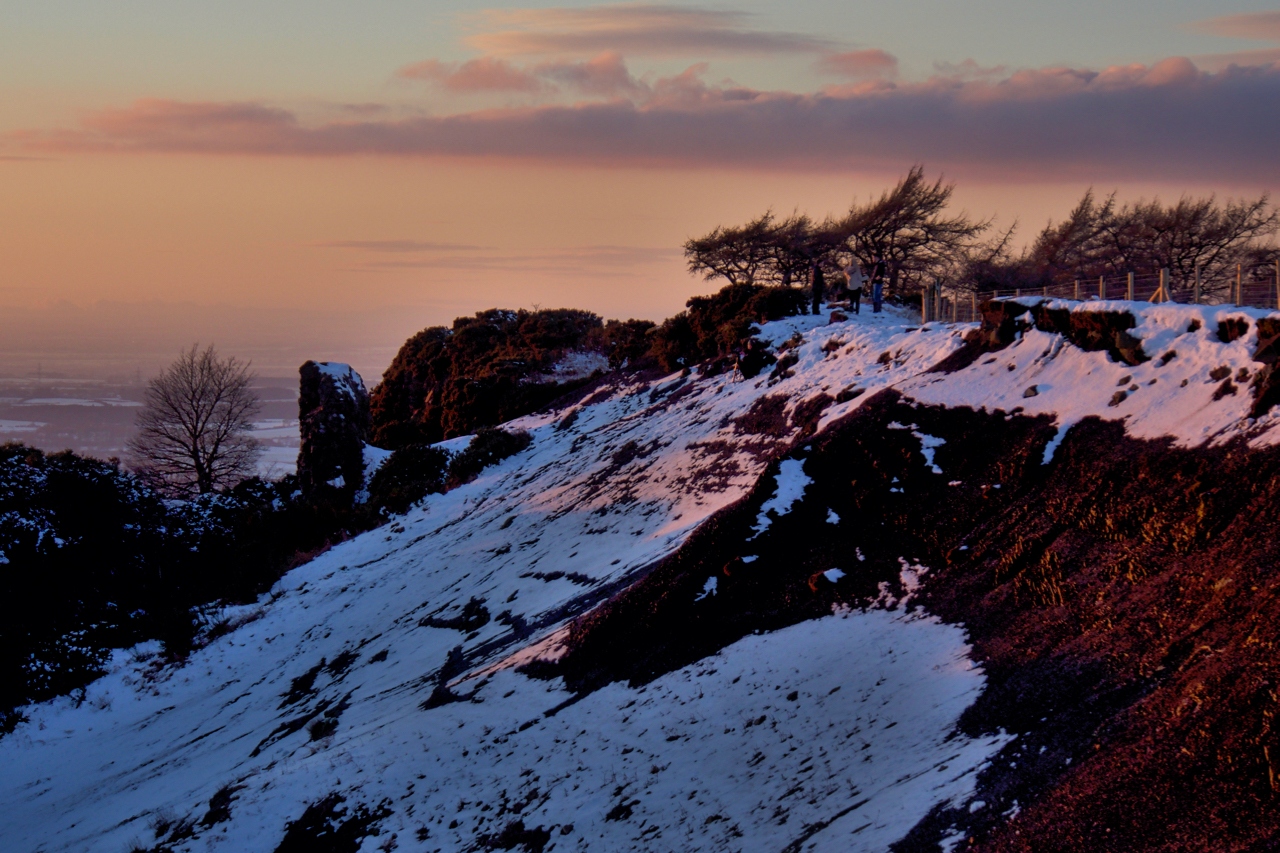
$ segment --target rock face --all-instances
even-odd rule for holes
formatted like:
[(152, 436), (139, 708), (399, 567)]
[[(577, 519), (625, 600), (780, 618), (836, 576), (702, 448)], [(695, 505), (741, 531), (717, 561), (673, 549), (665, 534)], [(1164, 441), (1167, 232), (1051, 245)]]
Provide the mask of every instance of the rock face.
[(364, 469), (363, 449), (369, 435), (370, 419), (369, 395), (359, 374), (347, 364), (308, 361), (300, 367), (299, 412), (301, 447), (298, 459), (298, 478), (303, 491), (308, 496), (327, 490), (336, 490), (350, 498), (361, 487)]

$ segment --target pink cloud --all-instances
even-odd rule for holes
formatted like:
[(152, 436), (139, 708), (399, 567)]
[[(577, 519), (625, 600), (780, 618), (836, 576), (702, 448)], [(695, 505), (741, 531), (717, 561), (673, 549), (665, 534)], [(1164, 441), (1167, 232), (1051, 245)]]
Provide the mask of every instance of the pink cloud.
[(462, 63), (445, 63), (432, 59), (405, 66), (397, 70), (396, 75), (406, 79), (419, 79), (437, 82), (450, 91), (460, 93), (472, 93), (490, 91), (539, 92), (545, 87), (534, 75), (515, 67), (504, 60), (491, 57), (482, 57)]
[(998, 77), (1007, 73), (1007, 67), (1002, 65), (987, 67), (980, 66), (974, 59), (968, 58), (959, 63), (935, 62), (933, 66), (936, 74), (942, 77), (973, 80)]
[(1233, 66), (1262, 66), (1280, 63), (1280, 48), (1264, 48), (1255, 50), (1241, 51), (1228, 53), (1199, 55), (1192, 58), (1198, 67), (1212, 71), (1220, 71)]
[(556, 62), (542, 64), (535, 69), (535, 73), (545, 78), (561, 83), (586, 95), (607, 96), (623, 95), (628, 96), (643, 96), (649, 90), (630, 74), (620, 54), (608, 51), (584, 62)]
[(1210, 34), (1249, 40), (1280, 41), (1280, 11), (1267, 11), (1265, 12), (1236, 14), (1218, 17), (1194, 23), (1190, 28)]
[(897, 76), (898, 60), (894, 56), (880, 49), (868, 49), (830, 55), (822, 58), (818, 63), (819, 70), (852, 78), (885, 77), (891, 78)]
[(483, 57), (463, 63), (446, 63), (431, 59), (397, 69), (397, 77), (435, 82), (455, 93), (475, 93), (487, 91), (498, 91), (552, 94), (560, 90), (557, 84), (587, 95), (598, 96), (645, 96), (648, 88), (631, 76), (620, 54), (607, 52), (585, 61), (560, 60), (541, 63), (535, 66), (520, 68), (501, 58)]
[(788, 53), (829, 52), (838, 46), (835, 41), (796, 33), (753, 30), (746, 26), (749, 16), (740, 12), (637, 3), (611, 5), (571, 8), (489, 10), (473, 18), (482, 31), (466, 39), (469, 44), (489, 55), (593, 55), (607, 50), (651, 56), (718, 55), (771, 55)]
[(79, 127), (10, 137), (29, 150), (157, 151), (311, 155), (454, 156), (596, 164), (838, 171), (875, 168), (897, 169), (918, 160), (934, 167), (1013, 179), (1181, 179), (1228, 180), (1254, 186), (1280, 185), (1280, 158), (1275, 157), (1273, 140), (1280, 137), (1280, 112), (1263, 107), (1280, 99), (1280, 68), (1234, 68), (1208, 74), (1181, 57), (1146, 66), (1120, 66), (1100, 71), (1064, 68), (1024, 70), (996, 80), (937, 76), (921, 83), (897, 84), (882, 79), (812, 94), (769, 92), (704, 82), (702, 65), (655, 83), (638, 99), (483, 111), (445, 116), (303, 124), (291, 112), (257, 104), (187, 103), (153, 100), (92, 115)]

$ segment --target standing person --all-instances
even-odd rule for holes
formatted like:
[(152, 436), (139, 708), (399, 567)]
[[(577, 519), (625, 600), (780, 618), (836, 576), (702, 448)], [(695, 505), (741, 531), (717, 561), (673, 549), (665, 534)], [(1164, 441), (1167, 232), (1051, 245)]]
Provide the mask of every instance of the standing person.
[(860, 302), (864, 287), (865, 279), (860, 266), (855, 258), (851, 256), (850, 260), (845, 269), (847, 279), (846, 288), (850, 296), (850, 304), (855, 314), (860, 314)]
[(824, 275), (819, 261), (814, 260), (812, 267), (811, 281), (812, 283), (812, 314), (819, 315), (824, 294), (825, 286), (825, 282)]
[(871, 277), (872, 279), (872, 289), (873, 313), (880, 313), (882, 308), (882, 304), (884, 281), (886, 270), (886, 266), (885, 262), (881, 256), (877, 255), (873, 265)]

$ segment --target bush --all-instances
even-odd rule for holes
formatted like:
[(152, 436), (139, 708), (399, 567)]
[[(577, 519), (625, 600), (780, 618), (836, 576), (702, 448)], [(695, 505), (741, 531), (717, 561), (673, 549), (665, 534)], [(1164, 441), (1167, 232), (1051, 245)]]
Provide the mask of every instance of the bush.
[(658, 327), (651, 321), (631, 319), (626, 321), (609, 320), (594, 338), (599, 341), (598, 346), (608, 356), (610, 367), (614, 369), (621, 369), (625, 367), (639, 368), (654, 360), (651, 352), (653, 331)]
[(531, 444), (532, 438), (527, 432), (519, 431), (514, 433), (492, 428), (483, 428), (478, 431), (467, 448), (453, 457), (448, 468), (448, 484), (450, 488), (470, 482), (485, 468), (524, 450)]
[(767, 322), (804, 313), (806, 305), (806, 296), (803, 290), (789, 287), (762, 287), (753, 295), (747, 306), (748, 313), (753, 317), (755, 322)]
[(687, 304), (687, 310), (670, 318), (653, 332), (651, 355), (663, 369), (670, 371), (702, 361), (731, 353), (741, 348), (751, 336), (753, 324), (766, 322), (802, 313), (805, 305), (803, 291), (788, 287), (730, 284), (711, 296), (691, 298)]
[(600, 346), (603, 339), (617, 341), (627, 352), (635, 350), (634, 338), (648, 330), (642, 327), (620, 324), (605, 336), (599, 316), (573, 308), (530, 312), (492, 309), (455, 320), (451, 329), (432, 327), (407, 340), (371, 395), (372, 441), (378, 446), (395, 450), (413, 444), (429, 444), (468, 433), (535, 411), (588, 380), (564, 383), (531, 381), (537, 374), (547, 371), (568, 352)]
[(369, 503), (392, 513), (403, 513), (428, 494), (442, 492), (446, 490), (447, 472), (451, 456), (448, 452), (430, 445), (414, 444), (395, 451), (384, 462), (372, 478), (369, 488)]

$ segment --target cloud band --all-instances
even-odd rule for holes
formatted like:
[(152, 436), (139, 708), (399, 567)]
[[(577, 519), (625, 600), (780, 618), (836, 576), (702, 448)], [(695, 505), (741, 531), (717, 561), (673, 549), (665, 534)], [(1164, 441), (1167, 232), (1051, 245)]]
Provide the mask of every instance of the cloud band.
[(93, 114), (77, 129), (16, 134), (13, 138), (31, 150), (147, 151), (304, 156), (452, 156), (621, 165), (820, 170), (896, 168), (911, 160), (1019, 179), (1074, 178), (1224, 179), (1257, 185), (1280, 184), (1280, 164), (1272, 142), (1280, 131), (1280, 111), (1263, 107), (1280, 101), (1280, 68), (1233, 68), (1210, 75), (1183, 59), (1169, 59), (1149, 67), (1134, 65), (1097, 72), (1075, 69), (1025, 70), (996, 81), (938, 76), (924, 83), (898, 85), (879, 79), (807, 94), (706, 86), (695, 71), (653, 84), (643, 99), (482, 111), (448, 116), (303, 124), (294, 113), (260, 104), (192, 103), (154, 100)]

